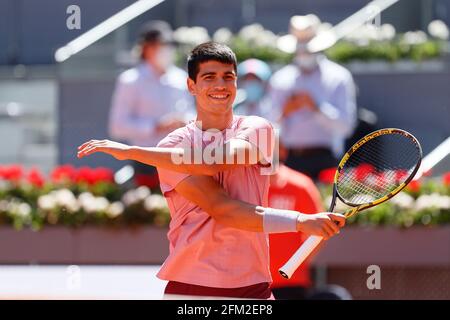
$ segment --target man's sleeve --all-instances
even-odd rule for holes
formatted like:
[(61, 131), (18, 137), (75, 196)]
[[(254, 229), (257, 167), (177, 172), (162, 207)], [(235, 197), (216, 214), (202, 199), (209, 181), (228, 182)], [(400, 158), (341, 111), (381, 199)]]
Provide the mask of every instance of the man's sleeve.
[[(161, 191), (165, 194), (165, 193), (173, 190), (179, 183), (185, 179), (190, 176), (190, 174), (182, 173), (161, 168), (157, 168), (160, 184)], [(185, 148), (190, 147), (187, 140), (186, 142), (181, 135), (177, 134), (178, 129), (170, 134), (158, 143), (157, 147), (164, 148)]]
[(262, 117), (254, 116), (248, 116), (243, 119), (241, 124), (238, 129), (235, 136), (232, 138), (237, 139), (241, 139), (246, 141), (254, 145), (259, 151), (262, 155), (266, 163), (264, 166), (270, 167), (272, 165), (273, 159), (275, 140), (274, 130), (270, 122)]

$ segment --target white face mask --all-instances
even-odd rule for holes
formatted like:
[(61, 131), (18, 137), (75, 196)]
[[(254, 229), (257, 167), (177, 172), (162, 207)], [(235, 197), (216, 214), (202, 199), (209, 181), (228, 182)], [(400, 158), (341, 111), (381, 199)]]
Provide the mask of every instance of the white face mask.
[(295, 59), (295, 63), (302, 69), (308, 70), (312, 70), (316, 68), (318, 65), (318, 54), (306, 53), (297, 54), (297, 55)]
[(172, 65), (175, 59), (175, 49), (171, 46), (162, 46), (158, 51), (156, 54), (155, 58), (155, 62), (158, 66), (160, 69), (165, 70), (171, 65)]

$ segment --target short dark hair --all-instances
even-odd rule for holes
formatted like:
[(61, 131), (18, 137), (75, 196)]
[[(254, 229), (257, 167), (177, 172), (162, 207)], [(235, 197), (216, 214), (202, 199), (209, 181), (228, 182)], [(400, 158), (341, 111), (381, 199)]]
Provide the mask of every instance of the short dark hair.
[(236, 73), (237, 73), (237, 61), (235, 53), (227, 46), (216, 42), (211, 41), (209, 42), (203, 43), (195, 47), (191, 52), (188, 57), (187, 63), (188, 65), (188, 72), (189, 78), (196, 82), (196, 78), (199, 72), (199, 64), (212, 60), (226, 64), (232, 64)]

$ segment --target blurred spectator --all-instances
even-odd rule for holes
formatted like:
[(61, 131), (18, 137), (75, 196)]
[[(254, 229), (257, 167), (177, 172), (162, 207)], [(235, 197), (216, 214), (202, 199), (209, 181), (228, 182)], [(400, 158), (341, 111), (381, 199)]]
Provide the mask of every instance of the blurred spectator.
[[(184, 125), (193, 115), (193, 101), (187, 91), (186, 82), (187, 74), (182, 70), (174, 66), (175, 48), (175, 43), (173, 39), (173, 32), (169, 24), (163, 21), (153, 21), (144, 25), (139, 36), (138, 45), (141, 61), (139, 65), (122, 73), (118, 78), (112, 101), (109, 123), (109, 131), (112, 138), (125, 141), (133, 145), (146, 146), (154, 146), (170, 132)], [(155, 168), (138, 162), (132, 162), (135, 170), (135, 182), (139, 185), (146, 185), (152, 188), (158, 186), (158, 176)]]
[(276, 111), (274, 120), (279, 123), (281, 130), (281, 141), (289, 150), (289, 154), (286, 164), (290, 167), (306, 174), (315, 179), (322, 169), (337, 166), (337, 158), (343, 151), (344, 140), (351, 134), (355, 125), (355, 89), (353, 80), (350, 72), (341, 66), (327, 59), (324, 55), (307, 51), (307, 43), (316, 35), (321, 23), (319, 19), (313, 15), (306, 16), (293, 16), (290, 21), (290, 30), (297, 40), (297, 50), (293, 63), (282, 68), (273, 75), (270, 82), (272, 89), (271, 95), (273, 107)]
[(238, 76), (238, 85), (239, 87), (233, 113), (239, 115), (255, 115), (263, 117), (266, 117), (270, 111), (271, 107), (270, 100), (267, 94), (268, 90), (268, 83), (272, 73), (268, 64), (258, 59), (249, 59), (240, 63), (237, 68)]

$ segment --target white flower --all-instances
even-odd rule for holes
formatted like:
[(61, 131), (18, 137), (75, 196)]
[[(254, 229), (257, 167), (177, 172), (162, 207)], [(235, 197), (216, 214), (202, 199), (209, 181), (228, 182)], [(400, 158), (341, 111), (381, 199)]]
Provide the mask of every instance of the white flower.
[(401, 192), (394, 197), (391, 200), (392, 203), (403, 209), (408, 209), (413, 207), (415, 202), (413, 197), (404, 192)]
[(203, 27), (191, 27), (191, 28), (183, 26), (179, 28), (174, 31), (174, 37), (177, 42), (184, 44), (192, 45), (194, 46), (199, 44), (205, 42), (209, 41), (210, 39), (207, 29)]
[(260, 33), (264, 32), (264, 29), (262, 25), (256, 23), (254, 24), (248, 25), (243, 27), (239, 32), (239, 36), (243, 39), (250, 42), (254, 41), (258, 36)]
[(166, 200), (163, 196), (155, 194), (156, 195), (152, 195), (147, 198), (144, 203), (144, 206), (147, 211), (152, 211), (156, 209), (162, 209), (167, 208), (167, 204)]
[(130, 206), (138, 202), (138, 199), (136, 193), (134, 189), (130, 189), (132, 190), (128, 190), (122, 197), (122, 201), (126, 206)]
[(416, 201), (415, 205), (415, 209), (418, 211), (432, 207), (438, 208), (441, 209), (449, 209), (450, 207), (450, 197), (448, 196), (441, 195), (437, 193), (432, 193), (434, 194), (426, 195), (421, 195)]
[(95, 200), (95, 208), (97, 212), (102, 211), (106, 211), (110, 204), (108, 200), (104, 197), (96, 197)]
[(414, 45), (424, 43), (426, 40), (427, 42), (427, 35), (422, 31), (414, 31), (416, 32), (411, 31), (410, 32), (406, 32), (403, 37), (403, 41), (408, 44), (410, 45)]
[(381, 40), (387, 40), (387, 41), (391, 40), (395, 37), (396, 33), (396, 31), (393, 25), (389, 24), (382, 24), (379, 30)]
[(150, 189), (146, 186), (139, 186), (135, 191), (135, 195), (137, 199), (137, 201), (143, 201), (148, 197), (152, 194), (151, 193)]
[(31, 206), (27, 203), (23, 203), (22, 201), (17, 207), (16, 214), (21, 217), (24, 218), (30, 217), (31, 213)]
[(82, 192), (78, 197), (78, 202), (81, 207), (85, 212), (90, 213), (94, 213), (96, 210), (96, 204), (95, 197), (89, 192)]
[(214, 33), (213, 38), (214, 41), (217, 42), (226, 44), (230, 42), (233, 36), (233, 33), (227, 28), (220, 28)]
[(108, 207), (106, 211), (106, 215), (110, 218), (115, 218), (123, 214), (124, 210), (124, 206), (122, 202), (118, 201), (111, 203)]
[(449, 38), (449, 30), (447, 26), (443, 21), (439, 20), (433, 20), (428, 26), (428, 33), (433, 37), (443, 40), (448, 40)]
[(43, 195), (39, 197), (37, 203), (39, 208), (46, 211), (50, 211), (50, 210), (54, 209), (57, 204), (55, 199), (52, 194), (46, 194), (48, 195)]
[(269, 30), (264, 30), (264, 31), (258, 34), (255, 38), (255, 44), (259, 46), (276, 46), (276, 42), (278, 37), (271, 31)]
[(77, 200), (76, 199), (73, 193), (68, 189), (61, 189), (52, 192), (57, 205), (61, 206), (65, 206), (68, 204), (72, 203)]

